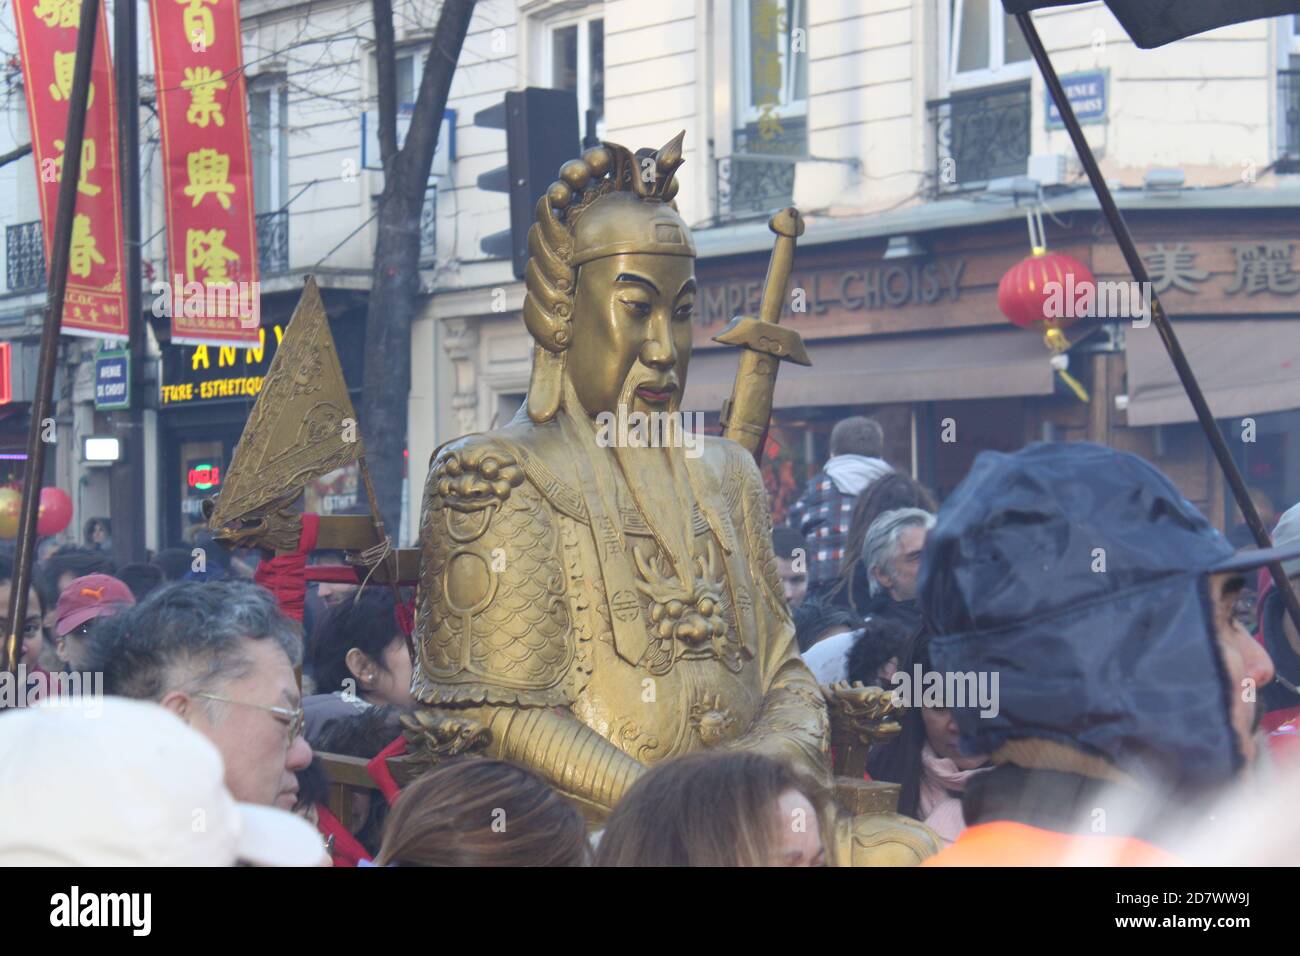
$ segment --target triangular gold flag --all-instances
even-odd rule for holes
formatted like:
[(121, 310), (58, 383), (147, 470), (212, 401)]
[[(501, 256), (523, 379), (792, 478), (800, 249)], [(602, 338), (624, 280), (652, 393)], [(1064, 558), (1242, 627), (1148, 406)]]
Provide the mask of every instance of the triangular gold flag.
[(208, 524), (214, 532), (269, 504), (298, 493), (309, 481), (364, 457), (354, 411), (329, 327), (323, 303), (314, 277), (308, 276), (300, 299), (282, 339), (238, 443)]

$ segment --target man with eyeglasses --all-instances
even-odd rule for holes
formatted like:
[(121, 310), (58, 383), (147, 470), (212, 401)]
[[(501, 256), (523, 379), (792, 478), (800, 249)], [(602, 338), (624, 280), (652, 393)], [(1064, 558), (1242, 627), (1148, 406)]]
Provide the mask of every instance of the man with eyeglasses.
[(159, 702), (211, 740), (224, 758), (227, 787), (238, 801), (292, 809), (297, 801), (297, 771), (307, 768), (313, 755), (302, 733), (303, 717), (294, 668), (302, 653), (299, 638), (268, 592), (253, 584), (231, 581), (181, 582), (151, 593), (143, 602), (102, 623), (95, 639), (92, 666), (103, 672), (105, 693)]

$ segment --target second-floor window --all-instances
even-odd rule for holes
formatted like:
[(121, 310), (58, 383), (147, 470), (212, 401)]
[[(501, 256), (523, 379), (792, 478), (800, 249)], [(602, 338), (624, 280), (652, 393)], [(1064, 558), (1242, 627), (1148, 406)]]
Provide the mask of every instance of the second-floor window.
[(254, 187), (255, 209), (258, 214), (278, 211), (288, 200), (289, 177), (288, 158), (288, 87), (283, 76), (267, 76), (253, 79), (249, 85), (249, 120)]
[(544, 52), (546, 80), (552, 88), (572, 91), (577, 94), (580, 133), (584, 136), (588, 133), (588, 111), (592, 112), (596, 136), (603, 137), (605, 128), (604, 115), (604, 21), (602, 16), (586, 16), (548, 22)]
[(746, 135), (745, 151), (764, 152), (763, 145), (774, 145), (772, 152), (786, 152), (779, 146), (791, 138), (792, 130), (806, 130), (807, 98), (807, 0), (735, 0), (734, 77), (738, 126)]
[(1031, 54), (1022, 33), (1011, 16), (1005, 13), (999, 0), (944, 0), (948, 14), (948, 79), (950, 88), (957, 88), (998, 83), (1029, 77)]

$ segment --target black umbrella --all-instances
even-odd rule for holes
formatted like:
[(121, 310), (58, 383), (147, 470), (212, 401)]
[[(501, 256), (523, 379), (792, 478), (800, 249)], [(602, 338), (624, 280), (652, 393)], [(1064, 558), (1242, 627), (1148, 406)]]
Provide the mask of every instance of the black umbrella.
[[(1106, 0), (1106, 4), (1139, 48), (1151, 48), (1218, 27), (1261, 18), (1300, 12), (1300, 0)], [(1145, 289), (1151, 289), (1150, 278), (1127, 225), (1112, 196), (1032, 20), (1031, 10), (1075, 4), (1086, 0), (1002, 0), (1007, 13), (1014, 15), (1060, 114), (1093, 189), (1134, 278)], [(1182, 350), (1167, 315), (1154, 291), (1150, 295), (1150, 315), (1255, 541), (1261, 549), (1273, 544), (1249, 495), (1243, 479)], [(1300, 627), (1300, 605), (1279, 562), (1267, 565), (1291, 619)]]
[[(1153, 48), (1208, 30), (1236, 23), (1300, 12), (1300, 4), (1293, 0), (1106, 0), (1106, 4), (1139, 48)], [(1087, 0), (1002, 0), (1008, 14), (1026, 13), (1033, 10), (1081, 3)]]

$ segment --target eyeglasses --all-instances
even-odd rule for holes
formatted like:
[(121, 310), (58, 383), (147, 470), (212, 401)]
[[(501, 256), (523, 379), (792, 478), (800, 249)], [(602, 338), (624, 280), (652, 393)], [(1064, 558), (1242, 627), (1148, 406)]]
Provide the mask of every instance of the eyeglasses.
[(305, 726), (305, 713), (301, 707), (289, 708), (263, 705), (239, 701), (218, 695), (204, 692), (192, 695), (200, 698), (242, 706), (251, 707), (269, 712), (288, 727), (290, 745), (303, 733)]

